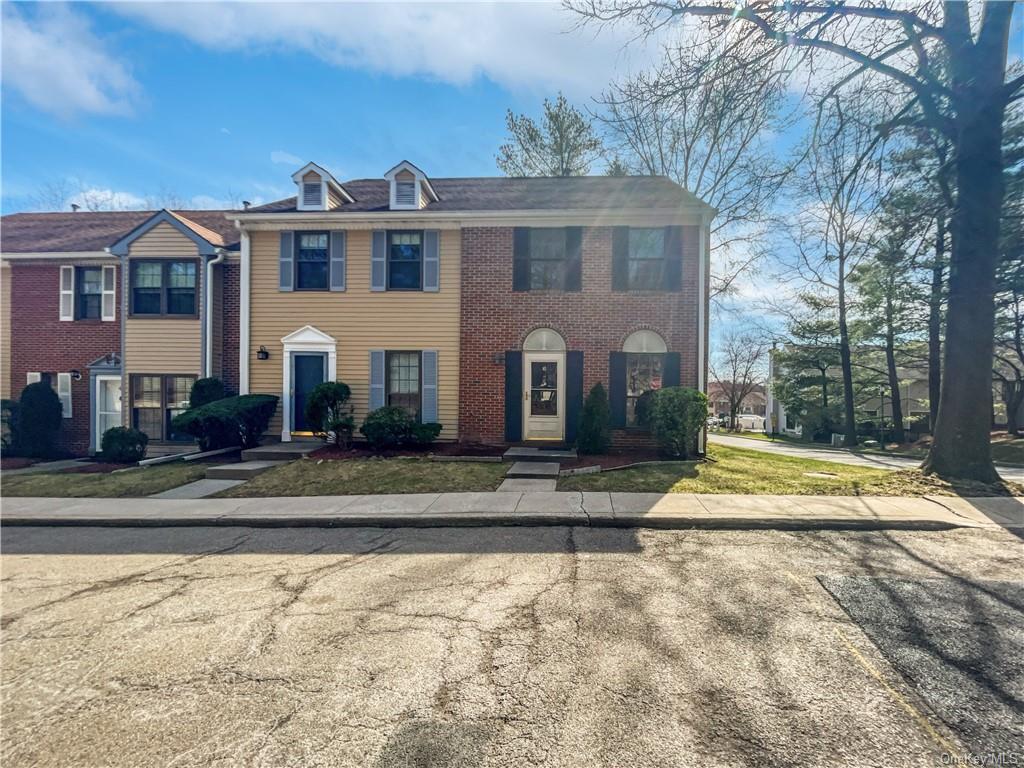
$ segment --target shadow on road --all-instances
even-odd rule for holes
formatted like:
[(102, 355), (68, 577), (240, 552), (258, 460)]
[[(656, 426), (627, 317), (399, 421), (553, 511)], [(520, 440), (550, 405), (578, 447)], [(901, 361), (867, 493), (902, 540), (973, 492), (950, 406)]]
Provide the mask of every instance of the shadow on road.
[[(0, 550), (5, 556), (62, 554), (83, 555), (177, 554), (184, 555), (223, 554), (358, 554), (371, 550), (384, 534), (395, 543), (388, 549), (391, 554), (496, 554), (563, 553), (567, 551), (567, 528), (563, 526), (537, 527), (387, 528), (256, 528), (215, 526), (211, 527), (152, 527), (130, 528), (98, 527), (7, 527), (0, 529)], [(574, 538), (579, 551), (618, 553), (635, 553), (642, 550), (634, 529), (602, 529), (599, 535)]]

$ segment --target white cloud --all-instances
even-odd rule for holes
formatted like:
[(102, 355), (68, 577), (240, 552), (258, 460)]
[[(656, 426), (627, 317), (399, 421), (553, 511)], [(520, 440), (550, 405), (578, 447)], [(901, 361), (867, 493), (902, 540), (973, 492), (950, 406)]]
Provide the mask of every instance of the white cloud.
[(627, 51), (624, 44), (635, 36), (636, 30), (623, 25), (601, 31), (571, 29), (578, 19), (556, 3), (419, 3), (135, 3), (113, 4), (108, 8), (213, 49), (251, 53), (301, 50), (329, 64), (393, 76), (420, 76), (458, 85), (467, 84), (483, 76), (509, 88), (560, 89), (577, 98), (587, 98), (598, 93), (615, 73), (620, 74), (632, 64), (646, 66), (658, 52), (655, 43), (634, 42)]
[(70, 197), (69, 204), (75, 204), (87, 210), (136, 210), (150, 207), (147, 199), (129, 192), (99, 187), (87, 187), (83, 185), (82, 189)]
[(280, 150), (275, 150), (270, 153), (271, 162), (277, 164), (283, 164), (298, 167), (304, 165), (302, 159), (286, 151)]
[(64, 6), (39, 4), (30, 11), (10, 3), (4, 3), (2, 38), (2, 86), (18, 91), (25, 100), (42, 110), (65, 119), (79, 113), (128, 114), (141, 89), (125, 65), (107, 53), (83, 16)]

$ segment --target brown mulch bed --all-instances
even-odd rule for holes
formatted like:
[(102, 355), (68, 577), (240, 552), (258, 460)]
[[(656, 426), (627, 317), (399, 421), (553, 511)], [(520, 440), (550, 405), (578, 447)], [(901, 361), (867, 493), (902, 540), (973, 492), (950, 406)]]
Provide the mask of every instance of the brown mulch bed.
[(600, 465), (602, 470), (647, 461), (662, 461), (666, 458), (654, 450), (634, 450), (627, 452), (614, 452), (602, 455), (579, 456), (577, 460), (571, 462), (567, 461), (561, 462), (561, 469), (571, 469)]
[(373, 458), (414, 457), (426, 457), (430, 455), (453, 456), (500, 456), (505, 452), (505, 447), (473, 443), (439, 443), (421, 449), (411, 448), (377, 452), (371, 449), (365, 444), (357, 444), (346, 450), (339, 450), (333, 446), (325, 446), (309, 454), (309, 458), (331, 460), (343, 460)]
[(119, 463), (89, 462), (78, 466), (65, 469), (60, 473), (75, 474), (91, 474), (108, 473), (133, 466), (132, 464)]
[(31, 466), (38, 463), (38, 459), (13, 456), (4, 456), (0, 458), (0, 469), (7, 470), (19, 469)]

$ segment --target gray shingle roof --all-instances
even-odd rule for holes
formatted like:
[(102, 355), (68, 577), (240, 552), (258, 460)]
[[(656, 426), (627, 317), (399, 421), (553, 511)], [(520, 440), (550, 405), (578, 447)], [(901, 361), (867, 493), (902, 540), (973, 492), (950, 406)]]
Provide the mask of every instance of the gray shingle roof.
[[(498, 211), (521, 210), (616, 210), (625, 208), (670, 210), (703, 205), (698, 198), (664, 176), (637, 176), (627, 177), (585, 176), (581, 177), (496, 177), (430, 178), (431, 183), (439, 198), (420, 210), (427, 211)], [(345, 204), (334, 210), (354, 212), (388, 211), (389, 202), (389, 183), (383, 179), (358, 179), (344, 182), (343, 186), (355, 199), (355, 203)], [(249, 209), (249, 213), (296, 212), (296, 197), (286, 199)]]
[[(99, 251), (110, 246), (153, 216), (157, 211), (134, 211), (92, 212), (19, 213), (3, 216), (0, 222), (0, 253), (74, 252)], [(212, 244), (231, 247), (239, 242), (239, 235), (232, 222), (225, 218), (225, 210), (184, 210), (171, 212), (180, 220), (201, 236), (214, 235), (221, 241)]]

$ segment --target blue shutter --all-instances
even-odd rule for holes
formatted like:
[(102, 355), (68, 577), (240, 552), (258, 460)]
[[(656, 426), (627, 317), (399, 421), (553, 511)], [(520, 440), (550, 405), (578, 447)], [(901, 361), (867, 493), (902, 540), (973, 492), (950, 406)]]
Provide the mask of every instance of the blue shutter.
[(683, 228), (679, 226), (670, 226), (665, 228), (664, 244), (665, 252), (665, 264), (663, 276), (664, 282), (662, 290), (676, 292), (682, 290)]
[(329, 285), (330, 291), (346, 291), (346, 231), (331, 231), (330, 236), (330, 248)]
[(613, 227), (612, 264), (612, 291), (627, 291), (629, 287), (629, 227), (623, 226)]
[(387, 272), (386, 267), (387, 235), (385, 230), (374, 230), (372, 234), (371, 275), (371, 291), (386, 291)]
[(609, 388), (610, 423), (613, 428), (625, 428), (626, 418), (626, 367), (627, 353), (621, 352), (610, 352), (609, 357)]
[(384, 406), (385, 402), (385, 350), (370, 350), (370, 368), (369, 411), (373, 411)]
[(288, 231), (281, 231), (280, 236), (279, 277), (279, 291), (293, 291), (294, 287), (294, 261), (295, 243), (294, 232)]
[(523, 356), (521, 351), (506, 351), (505, 356), (505, 401), (504, 405), (505, 417), (505, 438), (507, 442), (517, 442), (522, 439), (523, 375)]
[(584, 400), (583, 367), (584, 353), (580, 351), (566, 351), (565, 396), (566, 417), (565, 428), (565, 442), (571, 446), (575, 443), (582, 414)]
[(439, 292), (440, 271), (439, 262), (439, 246), (440, 234), (438, 230), (425, 230), (424, 235), (423, 264), (423, 290), (427, 292)]
[(582, 227), (567, 227), (565, 231), (566, 241), (566, 258), (563, 290), (567, 292), (577, 292), (582, 290)]
[(438, 370), (438, 352), (434, 350), (424, 350), (421, 354), (421, 422), (426, 423), (433, 423), (438, 421), (438, 390), (437, 386)]
[(670, 352), (663, 354), (663, 364), (662, 387), (676, 387), (680, 386), (680, 357), (679, 353)]
[(513, 232), (513, 291), (530, 291), (530, 260), (529, 256), (530, 240), (530, 229), (526, 227), (516, 227)]

